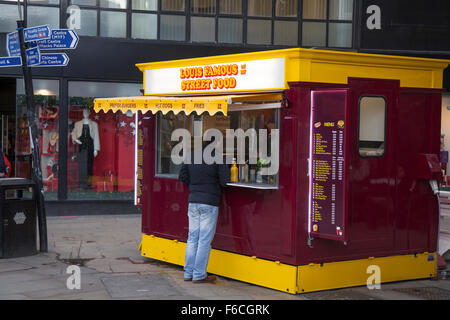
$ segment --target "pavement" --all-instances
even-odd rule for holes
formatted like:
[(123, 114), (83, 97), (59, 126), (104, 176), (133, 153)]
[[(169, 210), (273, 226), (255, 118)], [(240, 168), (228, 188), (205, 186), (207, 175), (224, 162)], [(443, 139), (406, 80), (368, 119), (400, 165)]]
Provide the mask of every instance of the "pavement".
[[(221, 277), (218, 277), (215, 284), (195, 284), (183, 281), (183, 272), (182, 267), (169, 264), (140, 256), (138, 249), (141, 237), (141, 215), (104, 215), (100, 216), (83, 216), (49, 217), (47, 221), (49, 253), (41, 253), (33, 256), (0, 260), (0, 300), (154, 300), (324, 300), (450, 300), (450, 281), (446, 275), (441, 274), (442, 279), (411, 281), (383, 284), (379, 290), (370, 290), (366, 287), (349, 288), (298, 295), (293, 295)], [(70, 284), (74, 284), (72, 271), (69, 267), (74, 265), (80, 268), (80, 289), (75, 288), (69, 289)]]

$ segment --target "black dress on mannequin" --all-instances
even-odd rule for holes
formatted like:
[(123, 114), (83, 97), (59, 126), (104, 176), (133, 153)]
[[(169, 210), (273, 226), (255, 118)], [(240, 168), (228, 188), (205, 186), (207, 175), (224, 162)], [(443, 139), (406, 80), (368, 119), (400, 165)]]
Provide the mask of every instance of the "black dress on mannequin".
[(78, 138), (83, 143), (78, 146), (78, 154), (79, 180), (79, 185), (80, 189), (87, 189), (91, 186), (92, 180), (91, 181), (93, 172), (92, 167), (94, 156), (94, 146), (92, 137), (90, 135), (90, 129), (88, 124), (83, 124), (82, 135)]

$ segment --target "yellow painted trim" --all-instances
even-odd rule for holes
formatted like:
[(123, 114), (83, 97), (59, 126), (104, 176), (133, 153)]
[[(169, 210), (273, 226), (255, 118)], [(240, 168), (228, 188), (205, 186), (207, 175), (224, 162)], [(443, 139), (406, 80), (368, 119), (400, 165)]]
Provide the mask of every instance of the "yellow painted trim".
[[(385, 257), (372, 258), (298, 266), (293, 266), (275, 261), (271, 261), (215, 249), (212, 249), (208, 266), (208, 272), (214, 274), (293, 294), (356, 286), (365, 286), (370, 275), (367, 271), (368, 266), (375, 265), (380, 267), (381, 283), (426, 278), (432, 278), (436, 276), (436, 253), (422, 253), (414, 255), (401, 255)], [(178, 241), (144, 234), (140, 245), (141, 255), (147, 257), (183, 266), (186, 243)], [(427, 261), (431, 255), (433, 260)]]
[(400, 80), (401, 87), (436, 88), (442, 88), (443, 70), (449, 65), (450, 60), (370, 54), (344, 51), (339, 51), (296, 48), (290, 49), (275, 50), (197, 58), (137, 64), (136, 66), (145, 74), (145, 70), (215, 64), (220, 64), (285, 57), (285, 88), (289, 88), (288, 83), (300, 81), (307, 82), (318, 82), (344, 84), (348, 83), (348, 77), (356, 77)]

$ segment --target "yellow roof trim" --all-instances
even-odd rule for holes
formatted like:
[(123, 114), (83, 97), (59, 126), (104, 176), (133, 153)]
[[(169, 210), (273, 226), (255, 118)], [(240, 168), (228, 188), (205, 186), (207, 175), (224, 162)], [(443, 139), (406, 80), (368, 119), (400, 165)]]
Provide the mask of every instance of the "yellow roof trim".
[(134, 97), (100, 98), (94, 100), (94, 110), (98, 113), (101, 109), (105, 112), (112, 110), (114, 113), (118, 111), (125, 113), (129, 111), (133, 112), (140, 111), (143, 113), (151, 112), (154, 114), (160, 111), (164, 114), (172, 111), (176, 114), (183, 112), (188, 115), (195, 111), (199, 115), (206, 112), (212, 115), (219, 113), (227, 114), (227, 106), (229, 102), (229, 96), (203, 97), (159, 97), (138, 96)]

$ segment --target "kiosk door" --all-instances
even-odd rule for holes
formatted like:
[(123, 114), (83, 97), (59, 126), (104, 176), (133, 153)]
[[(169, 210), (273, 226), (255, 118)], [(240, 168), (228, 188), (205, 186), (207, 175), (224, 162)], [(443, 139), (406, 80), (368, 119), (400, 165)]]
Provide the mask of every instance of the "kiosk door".
[(351, 128), (351, 135), (349, 149), (351, 156), (349, 166), (349, 216), (351, 228), (349, 236), (351, 243), (366, 248), (377, 248), (382, 249), (393, 248), (393, 221), (395, 188), (394, 155), (394, 148), (392, 113), (395, 108), (395, 97), (398, 92), (398, 82), (394, 81), (357, 79), (350, 82), (352, 88), (349, 103), (349, 109)]

